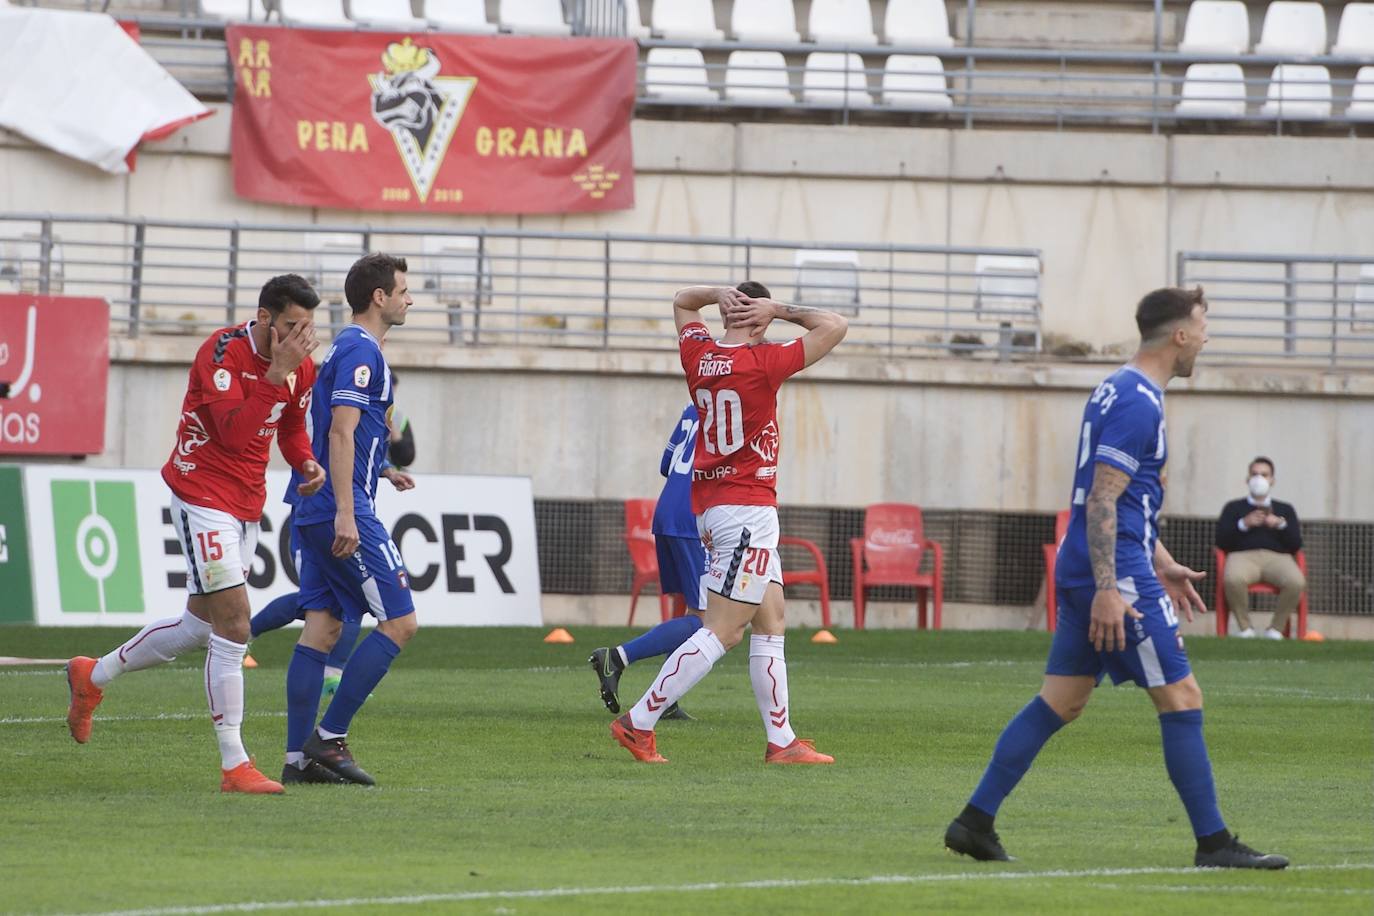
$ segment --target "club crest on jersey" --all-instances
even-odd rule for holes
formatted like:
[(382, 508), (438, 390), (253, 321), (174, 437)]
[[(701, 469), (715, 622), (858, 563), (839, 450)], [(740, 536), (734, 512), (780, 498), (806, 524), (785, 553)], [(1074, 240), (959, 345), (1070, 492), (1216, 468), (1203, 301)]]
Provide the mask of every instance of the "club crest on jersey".
[(779, 446), (779, 429), (775, 420), (771, 420), (764, 428), (749, 444), (751, 449), (764, 461), (771, 463), (776, 462)]
[(232, 377), (229, 371), (224, 368), (219, 368), (214, 373), (212, 378), (215, 388), (220, 391), (227, 391), (230, 387), (232, 383)]
[(732, 374), (733, 356), (727, 357), (708, 352), (700, 359), (698, 372), (701, 377), (715, 377), (728, 375)]
[(355, 387), (364, 388), (368, 386), (370, 379), (370, 368), (364, 364), (356, 368), (353, 376)]

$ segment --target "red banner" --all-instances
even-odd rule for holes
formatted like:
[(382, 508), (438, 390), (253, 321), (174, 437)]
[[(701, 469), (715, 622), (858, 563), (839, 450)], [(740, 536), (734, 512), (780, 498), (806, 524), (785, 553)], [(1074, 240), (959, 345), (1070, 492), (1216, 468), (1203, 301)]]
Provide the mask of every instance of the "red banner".
[(229, 26), (225, 33), (236, 76), (232, 126), (232, 164), (236, 193), (247, 198), (298, 205), (350, 209), (460, 213), (535, 213), (626, 209), (633, 206), (631, 122), (637, 57), (635, 42), (629, 40), (486, 37), (417, 33), (324, 31), (268, 26)]
[(109, 360), (109, 305), (102, 299), (25, 295), (0, 295), (0, 454), (34, 454), (57, 455), (100, 454), (104, 449), (105, 415)]

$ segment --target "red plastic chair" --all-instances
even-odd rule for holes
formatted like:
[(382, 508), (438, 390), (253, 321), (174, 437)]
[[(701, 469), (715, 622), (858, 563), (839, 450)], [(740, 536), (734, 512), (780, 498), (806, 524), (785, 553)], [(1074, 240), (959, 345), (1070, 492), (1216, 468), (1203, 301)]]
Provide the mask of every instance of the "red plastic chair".
[(1057, 604), (1055, 585), (1055, 566), (1058, 548), (1066, 535), (1069, 524), (1070, 510), (1061, 510), (1056, 516), (1054, 543), (1042, 545), (1046, 571), (1045, 588), (1047, 614), (1046, 619), (1047, 630), (1052, 633), (1056, 630)]
[[(1217, 636), (1223, 638), (1228, 635), (1230, 611), (1226, 601), (1224, 585), (1224, 571), (1227, 553), (1217, 547), (1213, 547), (1217, 567), (1213, 609), (1216, 617), (1217, 625)], [(1304, 638), (1307, 632), (1308, 608), (1308, 593), (1305, 588), (1300, 598), (1297, 608), (1298, 623), (1297, 628), (1297, 638)], [(1267, 583), (1260, 582), (1249, 586), (1248, 594), (1266, 594), (1277, 595), (1280, 589)], [(1304, 577), (1308, 574), (1304, 551), (1300, 550), (1295, 555), (1295, 560)], [(1291, 617), (1284, 630), (1284, 637), (1290, 638)]]
[(794, 570), (784, 566), (784, 587), (796, 584), (813, 584), (819, 588), (822, 619), (822, 627), (828, 630), (831, 626), (830, 602), (828, 568), (816, 543), (801, 538), (782, 536), (779, 540), (780, 545), (789, 545), (799, 547), (808, 552), (815, 562), (815, 569)]
[(632, 627), (638, 598), (643, 587), (650, 582), (660, 587), (659, 601), (662, 620), (668, 620), (671, 612), (671, 599), (661, 592), (654, 538), (652, 532), (652, 522), (656, 501), (652, 499), (634, 499), (625, 501), (625, 529), (624, 538), (629, 551), (634, 570), (631, 588), (631, 601), (627, 625)]
[[(870, 505), (865, 511), (865, 537), (850, 540), (854, 573), (854, 627), (864, 629), (866, 599), (865, 589), (886, 584), (917, 587), (918, 605), (918, 629), (927, 627), (927, 598), (933, 591), (933, 629), (941, 629), (943, 602), (943, 549), (940, 543), (925, 538), (921, 508), (914, 505), (890, 503)], [(933, 552), (933, 571), (925, 574), (919, 572), (925, 550)]]

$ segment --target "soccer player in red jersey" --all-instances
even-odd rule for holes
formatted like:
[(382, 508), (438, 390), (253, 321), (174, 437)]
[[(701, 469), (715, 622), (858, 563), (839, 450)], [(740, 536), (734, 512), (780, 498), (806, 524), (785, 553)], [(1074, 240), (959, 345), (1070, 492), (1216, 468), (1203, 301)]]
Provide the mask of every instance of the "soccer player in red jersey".
[(255, 320), (215, 332), (199, 349), (192, 364), (174, 449), (161, 474), (171, 490), (171, 518), (187, 563), (188, 602), (184, 614), (156, 621), (101, 658), (75, 657), (66, 665), (71, 698), (67, 721), (73, 738), (83, 744), (90, 738), (92, 714), (103, 698), (103, 688), (119, 675), (168, 662), (189, 650), (206, 647), (205, 688), (222, 759), (222, 792), (281, 793), (283, 788), (257, 771), (242, 744), (243, 694), (242, 664), (249, 636), (250, 608), (244, 582), (255, 552), (265, 494), (265, 473), (274, 436), (283, 457), (302, 475), (301, 494), (312, 494), (324, 484), (325, 472), (313, 457), (305, 423), (316, 369), (308, 356), (317, 346), (312, 313), (320, 300), (307, 281), (295, 274), (273, 277), (262, 288)]
[[(695, 287), (679, 291), (673, 303), (681, 360), (700, 419), (692, 487), (692, 506), (709, 557), (705, 579), (708, 600), (701, 627), (670, 655), (648, 691), (629, 712), (611, 722), (611, 735), (639, 761), (662, 764), (653, 729), (662, 713), (702, 679), (725, 652), (741, 641), (746, 626), (752, 625), (749, 665), (751, 680), (767, 736), (766, 763), (829, 764), (834, 758), (816, 751), (809, 741), (797, 738), (791, 726), (784, 644), (785, 628), (776, 490), (780, 437), (776, 414), (776, 394), (784, 380), (827, 355), (846, 335), (847, 319), (832, 312), (772, 301), (763, 285), (747, 281), (736, 289)], [(764, 342), (764, 331), (775, 317), (803, 326), (807, 334), (782, 344)], [(700, 310), (718, 304), (727, 331), (718, 341), (700, 320)]]

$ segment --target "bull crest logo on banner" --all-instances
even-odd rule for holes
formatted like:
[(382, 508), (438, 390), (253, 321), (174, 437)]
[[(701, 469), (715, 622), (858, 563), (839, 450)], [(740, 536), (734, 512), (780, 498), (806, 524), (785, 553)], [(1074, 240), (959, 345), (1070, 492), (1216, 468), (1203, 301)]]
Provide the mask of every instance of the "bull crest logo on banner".
[(459, 122), (477, 84), (476, 77), (439, 76), (441, 61), (433, 49), (416, 46), (408, 36), (400, 42), (390, 44), (381, 56), (384, 72), (370, 75), (373, 117), (391, 134), (407, 172), (421, 201), (427, 199)]

